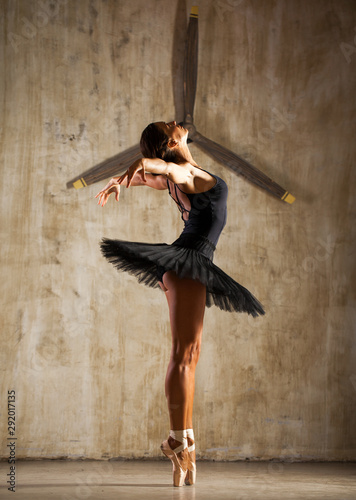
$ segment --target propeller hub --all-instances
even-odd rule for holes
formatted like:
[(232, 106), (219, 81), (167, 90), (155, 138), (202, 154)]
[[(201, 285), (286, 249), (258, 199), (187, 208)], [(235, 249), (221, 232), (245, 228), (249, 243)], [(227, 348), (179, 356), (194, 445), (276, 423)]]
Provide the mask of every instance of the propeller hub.
[(188, 130), (189, 138), (193, 140), (194, 136), (196, 133), (196, 128), (190, 116), (188, 115), (183, 123), (183, 127), (187, 129)]

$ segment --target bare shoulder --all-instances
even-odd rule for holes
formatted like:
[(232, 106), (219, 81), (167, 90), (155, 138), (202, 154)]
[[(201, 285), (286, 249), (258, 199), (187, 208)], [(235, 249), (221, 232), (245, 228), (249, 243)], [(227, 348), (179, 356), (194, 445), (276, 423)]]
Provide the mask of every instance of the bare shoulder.
[(191, 178), (188, 187), (190, 193), (195, 193), (204, 192), (209, 190), (214, 187), (217, 181), (215, 177), (200, 167), (189, 164), (191, 174)]

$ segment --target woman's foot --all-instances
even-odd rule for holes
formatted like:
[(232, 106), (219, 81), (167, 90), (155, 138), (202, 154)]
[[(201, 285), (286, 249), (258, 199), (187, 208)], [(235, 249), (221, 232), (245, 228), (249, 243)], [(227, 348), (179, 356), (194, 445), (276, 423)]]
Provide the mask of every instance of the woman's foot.
[(165, 441), (161, 445), (161, 449), (164, 454), (172, 461), (173, 467), (173, 482), (174, 486), (183, 486), (187, 475), (188, 467), (189, 453), (187, 447), (187, 441), (185, 437), (182, 438), (182, 442), (177, 440), (172, 437), (173, 432), (171, 431), (170, 437)]
[(195, 445), (194, 440), (188, 437), (187, 439), (188, 443), (188, 457), (187, 472), (185, 480), (185, 484), (187, 485), (191, 485), (195, 484), (196, 478), (196, 458)]

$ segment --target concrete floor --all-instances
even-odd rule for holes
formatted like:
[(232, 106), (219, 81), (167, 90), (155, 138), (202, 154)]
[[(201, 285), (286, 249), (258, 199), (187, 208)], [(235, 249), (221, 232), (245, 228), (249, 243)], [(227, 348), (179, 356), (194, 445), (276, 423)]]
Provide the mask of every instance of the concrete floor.
[(198, 462), (198, 479), (195, 486), (189, 487), (175, 488), (171, 486), (171, 467), (169, 461), (117, 461), (111, 462), (89, 461), (78, 462), (46, 460), (42, 461), (20, 461), (16, 463), (16, 490), (14, 495), (6, 489), (6, 475), (9, 471), (9, 464), (4, 462), (0, 463), (1, 478), (0, 499), (13, 498), (31, 500), (48, 499), (69, 500), (92, 499), (113, 499), (117, 500), (136, 499), (171, 499), (218, 500), (231, 499), (295, 500), (299, 499), (346, 500), (356, 500), (356, 464), (344, 463), (293, 463), (247, 462), (228, 463), (216, 462)]

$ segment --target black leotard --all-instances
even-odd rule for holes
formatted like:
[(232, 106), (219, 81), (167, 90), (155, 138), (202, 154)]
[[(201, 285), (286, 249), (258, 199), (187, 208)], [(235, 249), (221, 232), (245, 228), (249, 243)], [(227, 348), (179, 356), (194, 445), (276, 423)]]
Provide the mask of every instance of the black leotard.
[(170, 195), (177, 204), (182, 214), (182, 218), (184, 222), (184, 227), (182, 235), (191, 234), (202, 236), (206, 238), (216, 247), (220, 235), (226, 223), (227, 215), (227, 207), (226, 207), (228, 192), (228, 188), (225, 182), (221, 178), (214, 175), (216, 183), (211, 189), (205, 192), (192, 194), (183, 192), (177, 185), (167, 180), (168, 189)]

